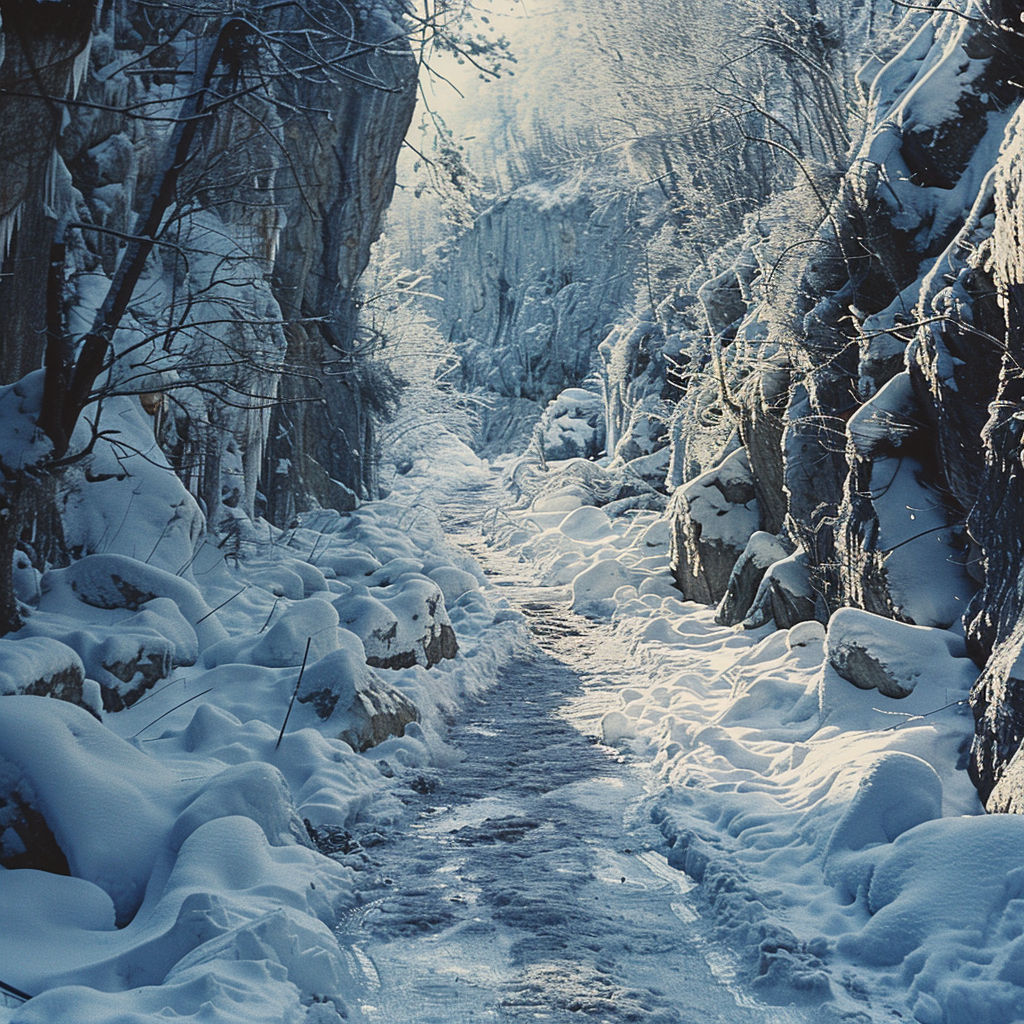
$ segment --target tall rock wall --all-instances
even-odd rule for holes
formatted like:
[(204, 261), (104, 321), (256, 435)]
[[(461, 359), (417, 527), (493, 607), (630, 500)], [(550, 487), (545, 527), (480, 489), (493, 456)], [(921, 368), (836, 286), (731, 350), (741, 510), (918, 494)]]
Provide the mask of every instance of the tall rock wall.
[(492, 419), (484, 423), (484, 445), (500, 434), (518, 399), (542, 406), (565, 388), (579, 385), (594, 367), (597, 348), (632, 296), (634, 256), (627, 240), (632, 232), (627, 197), (602, 198), (600, 189), (575, 182), (526, 185), (490, 207), (449, 247), (431, 285), (441, 297), (435, 312), (441, 327), (462, 355), (463, 387), (481, 389), (499, 399)]
[[(344, 0), (266, 6), (253, 12), (248, 49), (226, 50), (207, 68), (212, 42), (231, 9), (157, 10), (131, 3), (105, 7), (98, 19), (92, 2), (63, 4), (54, 19), (39, 4), (7, 0), (2, 5), (4, 76), (14, 86), (0, 98), (0, 230), (6, 261), (0, 283), (0, 307), (5, 333), (0, 370), (2, 382), (14, 381), (43, 363), (50, 242), (59, 237), (67, 244), (65, 309), (70, 346), (87, 331), (110, 288), (121, 252), (169, 171), (175, 116), (204, 72), (214, 94), (234, 94), (204, 112), (174, 188), (165, 225), (112, 343), (120, 357), (99, 383), (104, 392), (140, 396), (172, 465), (214, 521), (235, 509), (251, 518), (262, 489), (278, 522), (314, 504), (348, 507), (362, 495), (376, 494), (374, 416), (394, 385), (375, 376), (358, 339), (358, 283), (394, 187), (397, 156), (414, 107), (417, 68), (405, 39), (399, 6), (366, 9)], [(307, 31), (310, 19), (320, 19), (314, 52)], [(60, 105), (77, 88), (77, 103)]]
[[(1020, 110), (1024, 52), (1020, 3), (968, 0), (960, 13), (919, 14), (904, 50), (864, 78), (868, 125), (798, 273), (764, 264), (764, 243), (750, 245), (753, 271), (740, 288), (735, 273), (707, 283), (701, 295), (708, 318), (717, 397), (732, 418), (757, 486), (763, 526), (798, 554), (766, 572), (773, 585), (808, 588), (803, 612), (824, 619), (844, 604), (917, 625), (965, 630), (970, 651), (983, 671), (971, 698), (977, 726), (969, 770), (990, 810), (1014, 810), (1023, 806), (1019, 752), (1024, 736), (1024, 428), (1024, 328), (1024, 216), (1021, 201), (1024, 137)], [(680, 546), (700, 547), (679, 514)], [(745, 363), (734, 359), (738, 339), (748, 347)], [(800, 563), (805, 580), (793, 582), (792, 566)], [(700, 402), (694, 388), (679, 405)], [(730, 608), (730, 622), (744, 613)]]
[(358, 283), (395, 187), (395, 166), (415, 105), (417, 67), (408, 48), (393, 41), (401, 33), (388, 18), (374, 17), (359, 26), (360, 39), (381, 46), (345, 63), (347, 77), (340, 84), (303, 81), (288, 90), (287, 101), (299, 110), (326, 111), (327, 117), (292, 117), (283, 128), (288, 159), (279, 170), (278, 186), (286, 220), (274, 273), (274, 289), (287, 325), (288, 345), (280, 406), (274, 410), (263, 476), (272, 521), (284, 522), (314, 502), (342, 509), (363, 497), (376, 497), (374, 416), (389, 382), (376, 378), (361, 355), (358, 328)]

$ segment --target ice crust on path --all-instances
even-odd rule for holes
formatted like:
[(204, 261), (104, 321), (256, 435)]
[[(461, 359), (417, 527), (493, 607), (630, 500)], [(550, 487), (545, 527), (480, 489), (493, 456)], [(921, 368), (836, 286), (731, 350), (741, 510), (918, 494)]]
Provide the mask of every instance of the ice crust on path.
[(718, 954), (691, 900), (692, 881), (668, 867), (655, 849), (661, 837), (643, 812), (644, 772), (632, 759), (596, 742), (602, 710), (614, 695), (607, 685), (609, 675), (619, 678), (629, 659), (607, 630), (566, 613), (563, 589), (524, 589), (517, 594), (541, 644), (502, 671), (496, 687), (463, 712), (448, 738), (462, 760), (447, 771), (423, 774), (404, 795), (408, 808), (395, 827), (369, 837), (373, 843), (345, 859), (365, 858), (359, 879), (371, 881), (364, 906), (348, 916), (338, 931), (363, 979), (361, 1010), (371, 1024), (421, 1024), (465, 1020), (574, 1022), (579, 1020), (774, 1024), (836, 1020), (831, 1012), (765, 1005), (754, 1000), (734, 978), (732, 961)]

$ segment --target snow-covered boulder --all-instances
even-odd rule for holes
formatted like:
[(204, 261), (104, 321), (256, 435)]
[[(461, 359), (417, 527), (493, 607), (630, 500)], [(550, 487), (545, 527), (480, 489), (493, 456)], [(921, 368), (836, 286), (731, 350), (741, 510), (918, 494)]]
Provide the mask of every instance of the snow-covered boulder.
[(278, 768), (264, 762), (255, 761), (228, 767), (205, 783), (177, 818), (169, 834), (169, 848), (177, 852), (187, 839), (203, 825), (217, 818), (235, 815), (250, 818), (259, 825), (271, 846), (301, 845), (311, 848), (312, 842), (302, 820), (296, 811), (288, 785)]
[(247, 581), (252, 585), (267, 591), (277, 597), (281, 597), (293, 601), (302, 600), (306, 595), (302, 578), (289, 567), (279, 565), (261, 567), (247, 571)]
[(387, 587), (398, 582), (408, 575), (422, 573), (425, 564), (419, 559), (408, 556), (399, 556), (390, 559), (366, 578), (366, 585), (373, 587)]
[(599, 617), (612, 615), (616, 608), (615, 593), (622, 587), (639, 587), (648, 574), (624, 564), (616, 559), (609, 558), (600, 560), (578, 574), (572, 581), (571, 610), (581, 615)]
[(891, 843), (913, 827), (942, 816), (943, 784), (935, 769), (919, 757), (901, 751), (890, 751), (862, 775), (856, 792), (829, 836), (824, 853), (824, 872), (827, 880), (845, 890), (851, 900), (856, 896), (858, 885), (866, 881), (851, 855), (870, 847)]
[(68, 703), (27, 696), (5, 698), (0, 716), (0, 742), (2, 775), (15, 784), (3, 787), (8, 791), (19, 788), (39, 822), (45, 823), (73, 876), (92, 882), (110, 896), (120, 924), (128, 923), (141, 903), (157, 858), (161, 856), (181, 790), (175, 775), (115, 735), (86, 712)]
[(159, 597), (171, 599), (195, 631), (201, 649), (224, 638), (227, 634), (195, 585), (178, 576), (128, 556), (113, 554), (96, 554), (84, 557), (63, 570), (52, 570), (44, 575), (42, 586), (45, 595), (67, 587), (79, 601), (97, 608), (140, 610), (145, 603)]
[(843, 608), (834, 613), (829, 622), (827, 632), (827, 657), (838, 675), (862, 689), (876, 689), (885, 696), (898, 699), (909, 696), (924, 677), (929, 683), (938, 675), (966, 676), (967, 687), (977, 673), (974, 665), (967, 657), (962, 638), (947, 631), (902, 623), (855, 608)]
[(407, 724), (419, 720), (419, 714), (414, 704), (400, 691), (383, 680), (366, 665), (358, 639), (352, 634), (348, 634), (352, 641), (308, 668), (303, 676), (297, 700), (311, 705), (319, 717), (339, 726), (338, 737), (358, 751), (363, 751), (392, 736), (403, 736)]
[(326, 574), (340, 580), (358, 578), (362, 582), (382, 567), (378, 559), (367, 553), (345, 549), (328, 550), (316, 556), (317, 567)]
[[(317, 597), (290, 603), (277, 617), (273, 625), (262, 635), (246, 635), (225, 639), (208, 649), (204, 655), (204, 665), (209, 668), (231, 663), (242, 663), (270, 667), (300, 666), (304, 659), (310, 664), (338, 649), (340, 638), (338, 613), (330, 603)], [(308, 657), (306, 653), (307, 641), (309, 645)]]
[(389, 659), (402, 653), (396, 646), (399, 630), (398, 616), (380, 600), (368, 593), (353, 593), (334, 600), (334, 606), (338, 612), (341, 625), (359, 637), (363, 644), (366, 659), (374, 659), (368, 663), (386, 667)]
[[(87, 679), (99, 684), (98, 693), (90, 693), (90, 684), (86, 684), (87, 707), (114, 712), (130, 706), (176, 667), (195, 664), (199, 651), (197, 629), (184, 617), (181, 601), (190, 615), (206, 606), (192, 585), (154, 568), (154, 581), (159, 585), (163, 576), (180, 585), (167, 588), (179, 598), (151, 596), (156, 586), (144, 590), (126, 582), (124, 575), (105, 576), (103, 571), (75, 574), (76, 563), (67, 569), (50, 571), (43, 576), (41, 601), (16, 636), (20, 644), (33, 637), (72, 648), (82, 662)], [(90, 556), (85, 560), (110, 558), (132, 564), (135, 560), (117, 556)], [(203, 634), (214, 637), (222, 631), (217, 623)]]
[(81, 658), (70, 646), (48, 637), (27, 637), (16, 640), (0, 638), (0, 695), (26, 694), (51, 697), (90, 708), (92, 704), (82, 690), (85, 683), (85, 670)]
[(715, 618), (718, 623), (731, 626), (742, 622), (750, 610), (765, 572), (771, 565), (787, 557), (789, 551), (776, 536), (758, 530), (752, 535), (729, 577), (726, 592), (718, 606)]
[(798, 623), (814, 619), (816, 612), (816, 595), (811, 581), (807, 558), (802, 548), (798, 548), (794, 553), (767, 567), (743, 625), (747, 629), (759, 628), (773, 618), (778, 629), (790, 629)]
[(556, 461), (578, 458), (595, 458), (602, 450), (604, 443), (604, 427), (603, 423), (604, 403), (601, 396), (580, 388), (569, 388), (559, 393), (548, 405), (534, 429), (534, 440), (544, 459)]
[[(205, 517), (154, 439), (153, 422), (133, 395), (106, 397), (101, 408), (91, 407), (78, 422), (72, 448), (93, 450), (70, 466), (62, 479), (61, 514), (68, 549), (76, 553), (115, 555), (136, 559), (174, 574), (189, 564), (205, 527)], [(126, 390), (139, 390), (141, 382), (135, 375)], [(93, 445), (93, 427), (101, 433)]]
[(469, 592), (479, 590), (480, 585), (475, 575), (469, 572), (451, 565), (441, 565), (427, 572), (428, 577), (438, 585), (442, 592), (446, 609), (452, 609), (457, 601)]
[(746, 547), (749, 538), (758, 530), (760, 518), (753, 480), (744, 450), (738, 448), (717, 466), (676, 490), (670, 504), (669, 513), (673, 526), (670, 561), (673, 574), (686, 599), (706, 604), (717, 604), (725, 595), (732, 570)]
[(458, 644), (447, 613), (441, 589), (438, 584), (424, 576), (414, 575), (400, 582), (380, 589), (380, 600), (396, 617), (399, 626), (392, 646), (393, 653), (379, 661), (368, 657), (368, 663), (384, 668), (400, 668), (418, 664), (430, 667), (442, 660), (454, 658), (458, 650)]

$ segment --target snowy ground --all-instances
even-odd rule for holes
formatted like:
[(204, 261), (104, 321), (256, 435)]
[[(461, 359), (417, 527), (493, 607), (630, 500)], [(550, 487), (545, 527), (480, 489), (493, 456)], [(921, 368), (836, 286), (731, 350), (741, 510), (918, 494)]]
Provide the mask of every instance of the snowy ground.
[[(779, 633), (718, 628), (709, 609), (681, 602), (667, 578), (667, 527), (651, 512), (616, 519), (551, 492), (529, 513), (501, 511), (497, 477), (466, 453), (400, 478), (390, 502), (313, 523), (235, 560), (200, 560), (194, 577), (218, 627), (193, 638), (202, 656), (132, 708), (96, 719), (72, 705), (37, 697), (5, 697), (0, 733), (5, 769), (22, 772), (68, 858), (73, 876), (0, 869), (0, 979), (38, 997), (0, 1012), (9, 1024), (71, 1021), (137, 1024), (176, 1015), (225, 1022), (413, 1021), (514, 1018), (685, 1021), (913, 1020), (926, 1024), (1006, 1024), (1024, 1019), (1024, 819), (983, 816), (961, 766), (971, 722), (961, 703), (972, 676), (954, 633), (872, 626), (853, 614)], [(440, 580), (462, 650), (454, 660), (370, 674), (337, 616), (392, 608), (409, 627), (409, 593)], [(318, 636), (317, 660), (340, 678), (384, 680), (419, 707), (422, 721), (360, 755), (344, 740), (359, 724), (339, 697), (337, 719), (298, 702), (277, 746), (307, 637)], [(900, 700), (852, 687), (832, 670), (825, 653), (856, 641), (882, 655), (911, 692)], [(77, 626), (81, 647), (129, 627), (78, 608), (58, 578), (40, 604), (38, 636)], [(182, 594), (148, 601), (149, 625), (210, 620)], [(488, 571), (441, 537), (431, 505)], [(524, 617), (541, 646), (526, 641)]]
[[(604, 740), (647, 759), (654, 773), (645, 809), (662, 828), (669, 862), (698, 884), (694, 893), (717, 936), (739, 955), (742, 975), (761, 999), (817, 1001), (854, 1020), (914, 1019), (924, 1024), (1010, 1024), (1024, 1019), (1024, 818), (984, 815), (965, 770), (973, 723), (965, 700), (978, 669), (967, 659), (959, 632), (902, 625), (847, 608), (833, 615), (828, 628), (805, 622), (788, 631), (728, 629), (714, 624), (713, 609), (681, 601), (667, 580), (667, 526), (650, 512), (611, 520), (573, 495), (550, 492), (501, 531), (503, 541), (531, 560), (548, 584), (569, 586), (573, 607), (584, 613), (612, 617), (616, 640), (630, 650), (636, 670), (601, 723)], [(859, 649), (885, 668), (888, 694), (854, 687), (833, 668)]]
[[(417, 775), (403, 794), (407, 812), (393, 827), (371, 830), (365, 838), (347, 837), (348, 861), (361, 866), (365, 904), (347, 917), (338, 934), (363, 976), (362, 1011), (372, 1024), (515, 1020), (620, 1022), (800, 1022), (838, 1019), (819, 1009), (770, 1006), (739, 980), (739, 963), (714, 939), (690, 895), (693, 882), (668, 866), (658, 849), (664, 843), (643, 806), (649, 774), (642, 763), (598, 742), (602, 719), (632, 674), (631, 657), (609, 628), (569, 612), (567, 587), (529, 587), (531, 567), (483, 550), (478, 529), (463, 540), (480, 552), (493, 582), (526, 612), (534, 638), (500, 674), (496, 685), (462, 710), (449, 735), (452, 760)], [(479, 502), (479, 493), (462, 492), (461, 499)], [(458, 492), (445, 503), (459, 505)]]
[[(35, 998), (3, 1009), (0, 1021), (140, 1022), (196, 1014), (211, 1022), (335, 1021), (347, 1012), (354, 980), (330, 929), (357, 901), (356, 872), (319, 852), (354, 821), (384, 825), (402, 812), (395, 794), (405, 774), (444, 755), (444, 720), (470, 695), (488, 687), (523, 635), (522, 618), (495, 592), (483, 593), (474, 563), (445, 543), (434, 517), (423, 508), (381, 502), (350, 515), (319, 514), (286, 534), (256, 531), (230, 555), (208, 542), (176, 572), (108, 550), (44, 577), (24, 634), (1, 641), (5, 687), (56, 664), (87, 672), (82, 706), (34, 695), (5, 695), (0, 706), (0, 771), (6, 788), (44, 817), (71, 873), (0, 868), (0, 981)], [(98, 674), (116, 694), (118, 679), (103, 667), (141, 647), (156, 665), (174, 670), (128, 709), (102, 712)], [(355, 750), (375, 740), (370, 705), (399, 716), (414, 704), (419, 718), (363, 755)], [(458, 634), (460, 653), (427, 669), (423, 641), (450, 620)], [(133, 549), (161, 553), (168, 533), (144, 518), (118, 536)], [(407, 667), (369, 669), (367, 655), (398, 651)], [(21, 835), (3, 819), (5, 851), (16, 853)]]

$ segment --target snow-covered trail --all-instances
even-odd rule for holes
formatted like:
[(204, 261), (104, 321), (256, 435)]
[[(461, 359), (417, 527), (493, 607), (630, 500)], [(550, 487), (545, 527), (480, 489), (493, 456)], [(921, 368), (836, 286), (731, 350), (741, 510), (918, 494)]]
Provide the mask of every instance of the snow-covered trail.
[[(371, 1024), (508, 1020), (593, 1021), (724, 1022), (795, 1022), (831, 1019), (819, 1008), (800, 1010), (758, 1004), (735, 982), (729, 958), (708, 941), (685, 876), (669, 867), (655, 849), (661, 836), (637, 812), (644, 793), (645, 766), (595, 742), (599, 719), (628, 678), (630, 658), (612, 640), (609, 629), (569, 613), (564, 590), (531, 586), (529, 568), (485, 547), (480, 537), (481, 500), (489, 495), (474, 492), (451, 496), (440, 511), (453, 538), (467, 548), (529, 620), (535, 643), (504, 671), (496, 686), (452, 724), (449, 739), (463, 760), (412, 780), (405, 819), (387, 833), (362, 837), (366, 904), (350, 914), (337, 931), (355, 976), (363, 979), (362, 1011)], [(460, 509), (460, 496), (475, 507)]]

